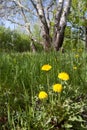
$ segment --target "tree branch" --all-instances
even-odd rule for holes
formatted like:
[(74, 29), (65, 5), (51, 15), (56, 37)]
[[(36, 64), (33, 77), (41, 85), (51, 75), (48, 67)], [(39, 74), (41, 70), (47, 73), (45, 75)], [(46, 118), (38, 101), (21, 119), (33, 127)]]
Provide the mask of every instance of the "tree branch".
[(46, 16), (49, 29), (50, 27), (50, 20), (49, 13), (49, 9), (54, 5), (54, 1), (56, 0), (52, 1), (54, 0), (51, 0), (50, 4), (47, 6), (46, 11)]
[(33, 8), (31, 11), (31, 9), (26, 7), (22, 5), (20, 1), (14, 0), (12, 1), (16, 3), (15, 4), (19, 6), (21, 8), (28, 12), (29, 12), (34, 15), (37, 16), (34, 12), (33, 14)]

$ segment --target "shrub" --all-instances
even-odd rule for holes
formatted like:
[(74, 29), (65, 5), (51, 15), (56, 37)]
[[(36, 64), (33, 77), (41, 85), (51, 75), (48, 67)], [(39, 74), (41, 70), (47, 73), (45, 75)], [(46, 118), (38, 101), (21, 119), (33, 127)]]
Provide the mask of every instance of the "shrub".
[[(0, 49), (1, 51), (10, 52), (14, 51), (18, 52), (22, 52), (31, 51), (30, 44), (31, 44), (31, 40), (27, 34), (22, 33), (15, 30), (10, 30), (8, 27), (8, 29), (4, 27), (0, 26)], [(42, 46), (40, 44), (36, 43), (34, 43), (36, 47), (37, 51), (38, 51), (42, 50)]]

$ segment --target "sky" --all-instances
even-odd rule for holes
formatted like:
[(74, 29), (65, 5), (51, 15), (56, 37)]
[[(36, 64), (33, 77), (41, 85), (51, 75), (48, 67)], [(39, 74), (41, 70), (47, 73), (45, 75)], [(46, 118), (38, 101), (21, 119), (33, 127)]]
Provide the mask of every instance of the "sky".
[(12, 22), (10, 22), (6, 20), (2, 20), (1, 18), (0, 23), (0, 25), (3, 25), (7, 28), (11, 28), (9, 29), (14, 30), (16, 27), (16, 25), (11, 23)]

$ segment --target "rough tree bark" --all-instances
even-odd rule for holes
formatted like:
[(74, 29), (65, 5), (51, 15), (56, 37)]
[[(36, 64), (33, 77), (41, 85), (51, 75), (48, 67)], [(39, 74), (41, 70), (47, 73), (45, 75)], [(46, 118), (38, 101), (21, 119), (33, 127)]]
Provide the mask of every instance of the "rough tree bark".
[(31, 0), (32, 3), (37, 12), (37, 14), (41, 23), (42, 32), (43, 42), (44, 42), (43, 45), (45, 50), (47, 51), (50, 47), (51, 46), (50, 41), (51, 43), (50, 38), (49, 29), (46, 19), (44, 9), (42, 4), (42, 0), (35, 0), (36, 4), (35, 4), (33, 0)]
[[(59, 3), (57, 13), (55, 17), (55, 21), (54, 32), (54, 47), (57, 52), (62, 46), (64, 39), (64, 33), (67, 22), (67, 17), (69, 13), (70, 10), (71, 0), (66, 0), (65, 6), (64, 4), (64, 0), (59, 0)], [(63, 8), (64, 5), (64, 10)]]

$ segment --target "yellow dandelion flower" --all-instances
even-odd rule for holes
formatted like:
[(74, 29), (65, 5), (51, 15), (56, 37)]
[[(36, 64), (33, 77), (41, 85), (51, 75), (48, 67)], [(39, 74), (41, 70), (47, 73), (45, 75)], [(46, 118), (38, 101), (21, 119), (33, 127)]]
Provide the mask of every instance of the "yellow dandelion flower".
[(56, 92), (60, 93), (62, 90), (63, 89), (61, 84), (54, 84), (53, 87), (53, 91)]
[(77, 70), (77, 67), (75, 66), (72, 68), (75, 70)]
[(40, 100), (41, 99), (44, 99), (48, 97), (48, 95), (45, 91), (41, 91), (38, 96)]
[(62, 80), (66, 80), (64, 81), (69, 80), (69, 76), (66, 72), (62, 72), (58, 74), (58, 78)]
[(52, 67), (51, 65), (47, 64), (46, 64), (42, 66), (41, 70), (45, 71), (49, 71)]

